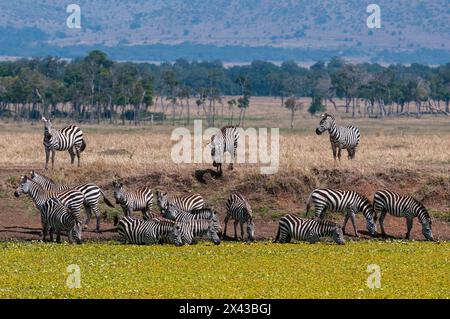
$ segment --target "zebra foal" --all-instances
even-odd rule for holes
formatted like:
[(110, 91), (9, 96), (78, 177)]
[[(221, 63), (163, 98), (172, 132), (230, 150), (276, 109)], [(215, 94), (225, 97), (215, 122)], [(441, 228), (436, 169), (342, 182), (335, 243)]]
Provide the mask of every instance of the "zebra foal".
[(225, 226), (224, 227), (223, 238), (227, 237), (226, 236), (227, 226), (229, 219), (234, 220), (234, 238), (237, 239), (237, 224), (240, 223), (241, 233), (241, 239), (244, 240), (244, 230), (243, 226), (245, 222), (247, 225), (247, 233), (248, 239), (252, 241), (256, 238), (254, 237), (255, 227), (252, 216), (252, 210), (250, 205), (247, 201), (242, 194), (236, 192), (231, 194), (226, 203), (226, 208), (227, 214), (224, 221)]
[(114, 196), (117, 204), (121, 206), (125, 216), (130, 216), (133, 211), (141, 211), (143, 215), (143, 219), (147, 220), (154, 216), (152, 216), (153, 194), (151, 189), (147, 187), (143, 187), (138, 189), (134, 191), (126, 191), (123, 186), (123, 183), (115, 181), (113, 183), (114, 192)]
[(345, 243), (341, 226), (330, 221), (322, 220), (301, 218), (290, 214), (281, 218), (279, 222), (279, 226), (275, 241), (281, 243), (288, 243), (293, 239), (303, 241), (307, 241), (311, 243), (315, 243), (319, 241), (321, 237), (331, 237), (336, 243), (341, 244)]

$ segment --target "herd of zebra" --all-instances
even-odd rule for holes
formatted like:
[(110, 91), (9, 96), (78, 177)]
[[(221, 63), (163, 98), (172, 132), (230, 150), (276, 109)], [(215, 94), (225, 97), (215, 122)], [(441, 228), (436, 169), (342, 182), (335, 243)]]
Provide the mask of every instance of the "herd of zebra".
[[(244, 241), (244, 224), (246, 224), (247, 239), (251, 241), (255, 240), (255, 226), (251, 206), (241, 193), (235, 192), (230, 195), (226, 203), (226, 215), (222, 234), (218, 213), (213, 209), (205, 207), (203, 196), (196, 194), (181, 196), (170, 196), (165, 192), (157, 192), (157, 205), (161, 213), (153, 212), (153, 192), (148, 186), (128, 192), (120, 181), (113, 181), (115, 203), (122, 207), (124, 215), (120, 220), (116, 217), (114, 223), (122, 242), (135, 244), (170, 243), (177, 245), (196, 243), (197, 238), (206, 237), (216, 244), (220, 244), (222, 238), (226, 238), (227, 225), (230, 219), (234, 221), (234, 236), (237, 240), (237, 225), (240, 224), (240, 238)], [(311, 193), (307, 202), (306, 213), (314, 204), (315, 218), (304, 218), (291, 214), (285, 216), (280, 219), (275, 241), (282, 243), (289, 242), (293, 239), (316, 242), (323, 237), (330, 237), (339, 244), (344, 244), (345, 227), (350, 218), (356, 236), (360, 237), (356, 227), (355, 215), (361, 211), (366, 221), (366, 228), (371, 236), (375, 236), (378, 217), (382, 236), (386, 236), (384, 225), (384, 220), (387, 213), (393, 216), (406, 218), (407, 224), (406, 238), (410, 239), (413, 220), (416, 216), (422, 225), (422, 233), (427, 240), (434, 240), (431, 227), (431, 219), (424, 205), (410, 196), (404, 196), (388, 190), (382, 190), (375, 193), (373, 203), (366, 197), (356, 192), (327, 189), (316, 189)], [(114, 207), (97, 185), (90, 183), (74, 186), (59, 184), (43, 175), (31, 170), (30, 176), (23, 175), (14, 194), (17, 198), (22, 194), (27, 194), (33, 201), (40, 212), (42, 225), (42, 238), (45, 242), (48, 233), (52, 242), (55, 231), (57, 236), (57, 242), (61, 242), (61, 231), (66, 232), (70, 242), (81, 243), (82, 230), (88, 226), (93, 213), (96, 218), (96, 232), (100, 232), (100, 218), (99, 201), (101, 196), (107, 206)], [(53, 128), (51, 121), (43, 118), (45, 124), (44, 135), (44, 143), (46, 158), (45, 166), (47, 170), (50, 153), (53, 167), (55, 151), (68, 151), (73, 165), (76, 155), (80, 166), (80, 154), (87, 147), (82, 132), (78, 127), (71, 125), (60, 130)], [(354, 126), (338, 127), (334, 117), (329, 114), (324, 114), (315, 132), (319, 135), (328, 130), (334, 158), (340, 160), (342, 150), (347, 149), (349, 159), (354, 159), (360, 140), (360, 131)], [(235, 158), (239, 135), (238, 128), (228, 125), (212, 136), (210, 145), (214, 168), (222, 175), (222, 161), (225, 153), (229, 153)], [(324, 219), (326, 211), (343, 213), (345, 217), (343, 225)], [(137, 219), (131, 216), (134, 211), (142, 211), (142, 219)], [(84, 223), (81, 215), (81, 209), (84, 205), (86, 216)]]

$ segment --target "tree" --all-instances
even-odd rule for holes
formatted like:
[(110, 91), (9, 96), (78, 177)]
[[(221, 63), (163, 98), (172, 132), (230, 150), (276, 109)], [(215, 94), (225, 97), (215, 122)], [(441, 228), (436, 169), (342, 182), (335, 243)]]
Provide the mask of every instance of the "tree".
[(291, 111), (291, 124), (290, 126), (292, 130), (294, 127), (294, 121), (295, 113), (303, 108), (304, 104), (300, 102), (293, 96), (292, 96), (285, 101), (285, 107)]

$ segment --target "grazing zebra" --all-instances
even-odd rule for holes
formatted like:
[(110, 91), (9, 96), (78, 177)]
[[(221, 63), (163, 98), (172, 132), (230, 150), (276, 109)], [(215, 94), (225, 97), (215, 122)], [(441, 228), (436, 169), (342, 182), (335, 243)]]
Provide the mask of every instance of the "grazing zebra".
[(227, 214), (224, 221), (225, 226), (224, 227), (223, 237), (226, 237), (227, 224), (230, 218), (234, 220), (234, 236), (237, 240), (237, 224), (240, 223), (241, 233), (241, 239), (244, 240), (244, 231), (243, 224), (247, 222), (247, 231), (248, 239), (252, 241), (254, 240), (254, 232), (255, 228), (252, 216), (252, 210), (250, 205), (243, 195), (239, 193), (232, 193), (227, 201), (226, 206)]
[(81, 129), (74, 125), (70, 125), (60, 130), (54, 129), (50, 120), (48, 120), (44, 117), (41, 117), (45, 124), (44, 131), (44, 138), (43, 142), (45, 149), (46, 158), (45, 169), (48, 169), (48, 163), (51, 152), (52, 170), (54, 167), (54, 163), (55, 151), (68, 151), (70, 155), (71, 159), (71, 164), (73, 164), (76, 156), (78, 161), (78, 166), (80, 166), (80, 154), (85, 150), (86, 146)]
[(173, 205), (181, 210), (189, 212), (195, 210), (202, 209), (204, 206), (204, 200), (201, 195), (197, 194), (193, 194), (184, 196), (179, 196), (170, 198), (166, 192), (161, 192), (157, 191), (157, 204), (159, 208), (163, 211), (167, 208), (169, 204), (173, 204)]
[(177, 222), (177, 224), (180, 228), (181, 234), (182, 234), (183, 242), (190, 245), (196, 243), (196, 238), (202, 237), (206, 235), (208, 239), (214, 242), (214, 244), (219, 245), (221, 241), (218, 234), (221, 230), (218, 228), (217, 217), (209, 219), (203, 219), (191, 220), (187, 222)]
[(217, 133), (211, 137), (211, 141), (208, 145), (211, 149), (211, 156), (213, 160), (213, 165), (216, 169), (218, 174), (222, 175), (222, 164), (224, 161), (224, 155), (228, 152), (231, 156), (232, 159), (228, 169), (233, 169), (233, 164), (235, 160), (237, 155), (237, 151), (238, 141), (240, 136), (239, 129), (233, 126), (225, 126)]
[(343, 226), (343, 231), (345, 235), (345, 228), (348, 221), (350, 218), (353, 225), (355, 236), (359, 237), (356, 226), (355, 217), (355, 213), (362, 212), (367, 222), (366, 227), (371, 236), (375, 236), (376, 230), (374, 219), (375, 214), (372, 206), (369, 200), (359, 193), (352, 191), (345, 191), (330, 189), (315, 189), (310, 195), (308, 201), (306, 210), (309, 211), (311, 203), (313, 203), (315, 208), (315, 216), (323, 220), (326, 210), (333, 212), (341, 212), (345, 213), (345, 218)]
[(85, 228), (89, 224), (93, 212), (96, 218), (96, 232), (100, 232), (100, 219), (99, 200), (101, 195), (105, 203), (110, 207), (115, 207), (108, 199), (105, 195), (103, 191), (96, 185), (92, 183), (87, 183), (76, 186), (65, 185), (56, 183), (51, 179), (34, 171), (31, 171), (31, 179), (40, 185), (44, 189), (53, 192), (57, 192), (66, 190), (75, 189), (79, 191), (83, 194), (84, 198), (83, 204), (85, 208), (87, 216), (85, 223)]
[(316, 134), (321, 135), (324, 131), (328, 130), (330, 136), (330, 140), (334, 158), (336, 161), (336, 155), (340, 161), (342, 149), (346, 149), (348, 153), (348, 159), (355, 159), (356, 150), (360, 141), (360, 133), (359, 129), (351, 125), (346, 127), (337, 127), (335, 118), (332, 115), (325, 113), (322, 117), (319, 125), (316, 129)]
[(407, 229), (406, 238), (411, 240), (411, 230), (413, 226), (413, 221), (414, 217), (418, 218), (422, 225), (422, 233), (427, 240), (434, 241), (431, 228), (432, 222), (428, 212), (422, 203), (410, 196), (403, 196), (394, 192), (386, 190), (377, 191), (374, 196), (374, 201), (375, 221), (376, 221), (378, 212), (380, 215), (379, 221), (381, 229), (382, 236), (386, 236), (384, 225), (384, 220), (387, 213), (395, 217), (405, 217), (407, 222)]
[(84, 201), (84, 197), (82, 193), (78, 190), (74, 189), (62, 191), (48, 191), (43, 188), (37, 183), (32, 180), (26, 176), (22, 176), (19, 185), (14, 194), (18, 198), (22, 194), (26, 194), (31, 197), (37, 208), (42, 212), (42, 206), (48, 199), (55, 198), (59, 200), (66, 207), (71, 210), (72, 214), (80, 219), (79, 221), (81, 222), (80, 211)]
[(308, 241), (311, 243), (317, 243), (321, 237), (331, 237), (336, 243), (341, 244), (345, 243), (341, 227), (337, 224), (330, 221), (313, 219), (307, 219), (288, 214), (280, 219), (279, 224), (278, 232), (276, 236), (275, 242), (284, 243), (289, 243), (292, 239), (297, 240)]
[(114, 192), (114, 196), (116, 200), (116, 203), (122, 207), (125, 216), (130, 216), (133, 211), (141, 211), (143, 215), (143, 220), (148, 220), (152, 218), (151, 214), (153, 202), (153, 194), (151, 189), (147, 187), (143, 187), (137, 190), (133, 191), (124, 191), (123, 184), (115, 181), (113, 182)]
[(57, 199), (52, 198), (45, 201), (41, 206), (41, 217), (43, 241), (46, 241), (47, 232), (50, 232), (50, 241), (53, 242), (53, 232), (56, 232), (57, 236), (56, 240), (59, 244), (61, 241), (61, 231), (66, 231), (68, 237), (69, 243), (73, 243), (75, 237), (75, 239), (77, 244), (81, 244), (81, 237), (82, 225), (80, 221), (80, 216), (76, 215), (72, 211), (62, 204), (62, 202)]
[(141, 245), (158, 244), (159, 242), (166, 241), (173, 243), (177, 246), (181, 246), (183, 242), (181, 235), (180, 227), (175, 222), (167, 220), (150, 220), (146, 221), (132, 218), (131, 216), (125, 216), (118, 223), (117, 229), (122, 242), (127, 243)]

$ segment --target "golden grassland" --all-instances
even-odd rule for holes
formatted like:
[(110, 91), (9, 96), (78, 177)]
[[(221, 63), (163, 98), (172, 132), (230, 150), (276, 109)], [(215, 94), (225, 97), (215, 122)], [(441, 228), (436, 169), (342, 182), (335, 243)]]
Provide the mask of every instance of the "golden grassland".
[[(450, 243), (403, 242), (399, 241), (389, 242), (372, 241), (368, 242), (350, 242), (343, 246), (327, 243), (312, 245), (306, 243), (288, 244), (257, 243), (249, 245), (242, 243), (227, 243), (217, 246), (207, 243), (191, 246), (178, 247), (170, 246), (133, 246), (110, 243), (91, 243), (80, 246), (66, 245), (52, 245), (40, 243), (1, 243), (0, 248), (2, 256), (0, 260), (0, 298), (353, 298), (448, 298), (450, 294), (450, 270), (448, 266), (450, 255)], [(367, 267), (371, 264), (379, 265), (381, 270), (381, 289), (369, 289), (367, 285)], [(71, 264), (79, 265), (81, 273), (81, 289), (70, 289), (65, 285), (68, 277), (67, 267)]]

